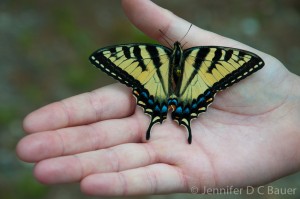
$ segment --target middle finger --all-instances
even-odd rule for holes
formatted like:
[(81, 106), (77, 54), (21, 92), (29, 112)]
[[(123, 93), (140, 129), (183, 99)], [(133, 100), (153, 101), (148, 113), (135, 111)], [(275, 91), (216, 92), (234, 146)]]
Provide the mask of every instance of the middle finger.
[(40, 181), (46, 184), (63, 183), (76, 182), (91, 174), (117, 172), (140, 167), (146, 166), (157, 162), (157, 157), (155, 152), (151, 145), (146, 143), (141, 144), (133, 143), (128, 143), (105, 149), (83, 153), (76, 155), (53, 158), (41, 161), (36, 165), (34, 173), (36, 178)]
[(37, 162), (47, 158), (50, 158), (80, 153), (109, 147), (124, 143), (133, 142), (138, 142), (142, 140), (141, 134), (143, 136), (147, 125), (147, 120), (145, 115), (141, 114), (141, 109), (133, 115), (127, 118), (110, 120), (103, 121), (88, 125), (66, 128), (53, 131), (50, 131), (32, 134), (27, 136), (21, 140), (17, 147), (18, 153), (21, 159), (27, 162)]

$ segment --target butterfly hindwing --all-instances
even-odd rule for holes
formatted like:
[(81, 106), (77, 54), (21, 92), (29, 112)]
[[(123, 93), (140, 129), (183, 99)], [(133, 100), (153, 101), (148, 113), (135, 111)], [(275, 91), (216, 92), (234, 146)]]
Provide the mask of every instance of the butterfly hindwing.
[(125, 84), (133, 89), (133, 93), (137, 100), (137, 104), (143, 108), (145, 113), (151, 116), (151, 121), (147, 133), (147, 139), (150, 139), (150, 132), (153, 125), (158, 122), (162, 123), (162, 121), (167, 117), (168, 107), (167, 100), (169, 97), (170, 87), (169, 78), (169, 58), (172, 50), (163, 46), (148, 44), (123, 44), (125, 45), (109, 46), (111, 47), (102, 48), (95, 52), (90, 57), (90, 61), (100, 69), (120, 82)]
[(172, 118), (180, 124), (186, 126), (189, 132), (189, 142), (191, 141), (190, 120), (197, 117), (200, 112), (205, 112), (208, 106), (213, 102), (216, 92), (222, 90), (243, 79), (263, 67), (264, 63), (263, 60), (256, 55), (250, 52), (238, 49), (214, 46), (205, 46), (201, 47), (194, 47), (183, 51), (184, 63), (182, 68), (183, 72), (181, 83), (175, 91), (175, 95), (178, 98), (173, 100), (178, 104), (172, 114)]

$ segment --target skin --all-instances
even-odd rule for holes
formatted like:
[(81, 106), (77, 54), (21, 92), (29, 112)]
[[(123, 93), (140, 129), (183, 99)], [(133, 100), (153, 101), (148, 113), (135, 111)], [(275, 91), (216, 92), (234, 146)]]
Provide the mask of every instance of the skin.
[[(275, 58), (236, 41), (193, 26), (184, 40), (185, 47), (209, 45), (228, 46), (247, 50), (258, 54), (265, 62), (264, 68), (244, 80), (217, 94), (215, 100), (206, 113), (202, 114), (192, 122), (193, 141), (191, 145), (187, 144), (187, 133), (185, 128), (179, 126), (168, 117), (164, 123), (153, 127), (150, 140), (145, 141), (145, 134), (150, 120), (136, 104), (129, 88), (119, 84), (111, 85), (50, 104), (31, 113), (24, 119), (24, 129), (28, 133), (18, 144), (16, 150), (19, 157), (22, 161), (35, 163), (34, 175), (40, 183), (49, 184), (80, 182), (81, 189), (84, 193), (92, 195), (129, 195), (189, 192), (195, 187), (200, 194), (205, 188), (233, 186), (240, 187), (262, 185), (298, 171), (300, 167), (300, 93), (300, 78), (290, 72)], [(166, 45), (163, 34), (159, 30), (175, 41), (181, 39), (191, 24), (147, 0), (123, 0), (122, 3), (125, 13), (133, 24), (149, 36)]]

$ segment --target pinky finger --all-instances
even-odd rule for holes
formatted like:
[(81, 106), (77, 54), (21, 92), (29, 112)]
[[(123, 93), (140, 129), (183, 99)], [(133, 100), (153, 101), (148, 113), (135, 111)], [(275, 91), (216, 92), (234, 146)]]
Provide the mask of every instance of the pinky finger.
[(82, 192), (90, 195), (101, 196), (118, 196), (160, 194), (180, 192), (185, 192), (188, 190), (185, 178), (180, 169), (174, 166), (169, 165), (165, 164), (155, 164), (148, 166), (124, 171), (120, 172), (108, 173), (96, 174), (88, 176), (81, 181), (81, 188)]

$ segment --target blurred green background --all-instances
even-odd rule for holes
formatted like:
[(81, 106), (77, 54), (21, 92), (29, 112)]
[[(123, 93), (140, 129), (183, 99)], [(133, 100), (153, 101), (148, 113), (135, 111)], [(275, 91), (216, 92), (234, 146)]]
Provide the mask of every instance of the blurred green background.
[[(0, 132), (0, 199), (7, 199), (70, 199), (80, 199), (97, 198), (83, 195), (80, 191), (78, 184), (66, 185), (45, 186), (36, 182), (32, 174), (33, 165), (22, 162), (17, 159), (15, 153), (15, 145), (24, 134), (22, 127), (22, 120), (26, 114), (39, 107), (58, 100), (77, 94), (95, 89), (114, 82), (113, 80), (102, 73), (89, 63), (88, 56), (98, 48), (113, 44), (135, 42), (153, 42), (130, 24), (123, 12), (120, 5), (120, 1), (52, 1), (42, 0), (38, 1), (28, 0), (11, 1), (7, 0), (0, 0)], [(193, 0), (174, 0), (172, 1), (155, 1), (160, 5), (198, 26), (242, 42), (276, 57), (283, 62), (289, 70), (299, 75), (300, 71), (300, 11), (300, 0), (253, 0), (249, 1), (231, 0), (227, 1)], [(298, 187), (296, 194), (286, 198), (300, 198), (300, 174), (298, 173), (275, 181), (271, 185), (277, 187)], [(213, 197), (238, 198), (283, 198), (279, 195), (248, 195), (219, 195)], [(211, 196), (182, 194), (136, 198), (212, 198)]]

